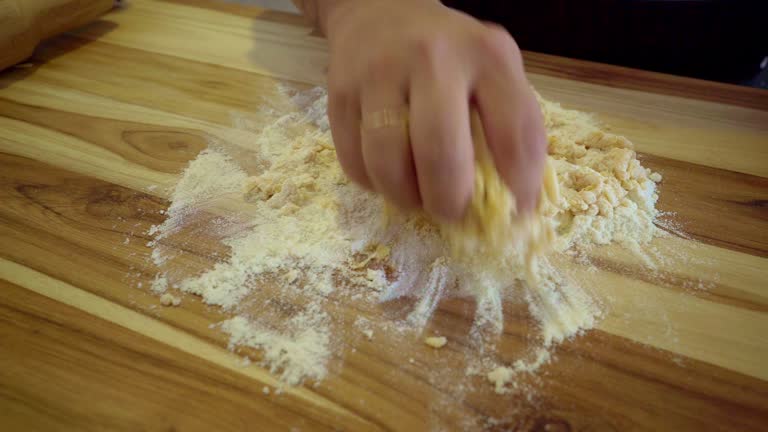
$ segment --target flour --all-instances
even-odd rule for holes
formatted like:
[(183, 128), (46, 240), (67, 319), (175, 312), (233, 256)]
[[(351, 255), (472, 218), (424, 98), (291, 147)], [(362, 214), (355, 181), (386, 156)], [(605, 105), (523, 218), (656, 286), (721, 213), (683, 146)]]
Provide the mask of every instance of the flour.
[[(486, 375), (498, 392), (505, 392), (519, 374), (533, 372), (550, 360), (549, 348), (596, 324), (602, 308), (583, 287), (578, 286), (547, 257), (538, 258), (533, 266), (513, 241), (500, 248), (463, 256), (453, 255), (444, 230), (423, 216), (386, 213), (382, 200), (350, 183), (339, 167), (327, 122), (325, 92), (321, 89), (299, 92), (282, 86), (282, 96), (267, 102), (258, 116), (233, 115), (233, 122), (238, 129), (237, 142), (211, 139), (211, 145), (189, 164), (174, 190), (164, 223), (152, 228), (153, 261), (161, 268), (166, 289), (169, 284), (231, 314), (218, 327), (230, 336), (230, 349), (256, 348), (261, 354), (260, 363), (290, 385), (321, 380), (328, 374), (330, 358), (341, 349), (341, 331), (347, 323), (329, 311), (334, 301), (375, 306), (404, 296), (415, 299), (404, 320), (375, 324), (378, 332), (422, 331), (441, 300), (451, 296), (474, 298), (477, 305), (471, 335), (479, 347), (503, 331), (503, 301), (525, 302), (540, 331), (530, 360), (504, 365), (485, 362), (472, 373)], [(540, 99), (549, 136), (549, 165), (560, 192), (541, 210), (557, 236), (552, 245), (556, 252), (581, 253), (592, 246), (618, 242), (643, 254), (643, 246), (656, 235), (656, 175), (640, 165), (628, 139), (602, 131), (592, 117)], [(225, 249), (206, 254), (202, 270), (191, 271), (176, 243), (190, 244), (199, 236), (213, 237)], [(367, 339), (373, 338), (373, 322), (358, 316), (354, 325)]]
[(286, 329), (280, 332), (267, 329), (265, 325), (256, 323), (244, 316), (237, 316), (221, 323), (221, 329), (230, 335), (230, 350), (239, 345), (261, 349), (263, 353), (263, 362), (272, 373), (278, 374), (281, 380), (290, 385), (295, 385), (306, 379), (321, 380), (327, 373), (326, 365), (330, 354), (328, 349), (330, 335), (327, 329), (328, 317), (324, 312), (315, 308), (309, 308), (287, 321)]
[(549, 351), (543, 348), (536, 349), (534, 358), (530, 361), (520, 360), (515, 361), (511, 366), (498, 366), (486, 374), (487, 378), (494, 386), (495, 392), (499, 394), (508, 393), (507, 385), (511, 383), (512, 389), (517, 389), (517, 384), (513, 379), (518, 375), (524, 373), (532, 373), (536, 371), (543, 365), (547, 363), (552, 359)]
[(151, 283), (151, 290), (156, 294), (163, 294), (167, 291), (168, 287), (168, 281), (166, 276), (162, 273), (158, 273), (155, 277)]
[(373, 326), (372, 322), (366, 318), (362, 317), (357, 317), (354, 323), (354, 325), (369, 341), (373, 340), (374, 333)]

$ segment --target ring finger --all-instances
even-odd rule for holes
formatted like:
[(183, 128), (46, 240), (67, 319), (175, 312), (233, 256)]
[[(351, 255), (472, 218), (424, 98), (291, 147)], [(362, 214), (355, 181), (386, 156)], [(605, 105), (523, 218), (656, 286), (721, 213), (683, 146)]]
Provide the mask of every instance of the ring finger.
[(367, 173), (375, 189), (393, 203), (404, 208), (412, 208), (420, 205), (420, 198), (411, 148), (409, 140), (407, 119), (408, 113), (405, 80), (398, 84), (388, 80), (378, 80), (367, 85), (362, 89), (361, 98), (362, 123), (361, 127), (362, 147), (362, 154)]

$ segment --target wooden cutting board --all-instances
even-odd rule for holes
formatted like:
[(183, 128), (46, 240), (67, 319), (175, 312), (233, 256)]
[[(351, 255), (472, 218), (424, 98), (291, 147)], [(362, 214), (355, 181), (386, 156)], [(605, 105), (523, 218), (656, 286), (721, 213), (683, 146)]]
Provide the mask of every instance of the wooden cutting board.
[[(688, 258), (661, 267), (662, 277), (651, 277), (634, 258), (607, 249), (593, 254), (600, 271), (590, 276), (595, 293), (609, 300), (608, 312), (596, 329), (556, 348), (554, 361), (533, 378), (531, 395), (498, 396), (487, 386), (462, 397), (433, 373), (454, 366), (467, 340), (472, 308), (461, 299), (443, 302), (430, 326), (448, 335), (450, 344), (438, 353), (416, 340), (380, 340), (340, 353), (338, 369), (320, 385), (286, 389), (282, 394), (264, 394), (263, 388), (276, 386), (275, 378), (258, 366), (240, 367), (238, 357), (226, 350), (226, 337), (208, 326), (225, 316), (188, 296), (179, 308), (159, 308), (157, 298), (133, 286), (151, 281), (155, 270), (148, 264), (147, 229), (163, 219), (158, 212), (168, 206), (166, 187), (173, 184), (180, 170), (206, 146), (204, 136), (231, 127), (231, 111), (255, 113), (260, 99), (274, 94), (276, 82), (291, 80), (297, 85), (323, 83), (327, 46), (295, 17), (212, 0), (137, 0), (78, 31), (52, 40), (25, 66), (0, 74), (0, 321), (0, 418), (5, 430), (463, 430), (681, 430), (766, 430), (768, 415), (768, 92), (526, 53), (531, 81), (545, 97), (592, 113), (635, 142), (644, 164), (663, 174), (660, 205), (680, 226), (678, 233), (660, 244)], [(507, 314), (499, 356), (509, 362), (532, 329), (524, 314)], [(415, 362), (399, 361), (405, 351)]]

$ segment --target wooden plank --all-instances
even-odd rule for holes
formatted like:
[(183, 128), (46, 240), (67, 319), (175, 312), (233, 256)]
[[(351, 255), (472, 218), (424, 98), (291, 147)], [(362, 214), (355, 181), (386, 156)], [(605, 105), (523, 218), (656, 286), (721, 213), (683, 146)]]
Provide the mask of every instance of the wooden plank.
[(682, 161), (643, 154), (641, 158), (643, 165), (661, 173), (664, 179), (660, 187), (661, 195), (658, 207), (661, 211), (670, 213), (672, 219), (679, 221), (679, 230), (697, 240), (710, 244), (764, 257), (768, 256), (768, 178), (755, 176), (697, 165)]
[[(80, 109), (67, 98), (37, 98), (25, 90), (16, 88), (14, 92), (7, 92), (8, 101), (0, 95), (0, 111), (6, 117), (0, 121), (8, 131), (14, 131), (13, 144), (6, 138), (8, 147), (18, 154), (57, 164), (56, 160), (71, 170), (70, 160), (82, 165), (75, 171), (95, 176), (94, 170), (100, 170), (99, 178), (114, 180), (114, 172), (122, 172), (131, 177), (122, 184), (140, 188), (152, 184), (169, 185), (173, 179), (160, 173), (174, 174), (180, 172), (188, 161), (208, 145), (204, 136), (232, 137), (234, 146), (253, 140), (253, 135), (244, 131), (226, 131), (218, 126), (182, 118), (176, 115), (120, 103), (91, 95), (79, 95), (79, 99), (90, 108)], [(768, 256), (768, 210), (762, 205), (768, 198), (768, 179), (654, 156), (643, 156), (648, 165), (665, 176), (659, 205), (661, 210), (674, 213), (686, 224), (680, 229), (697, 239), (724, 247), (762, 256)], [(48, 141), (58, 142), (55, 152), (63, 155), (59, 158), (48, 148)], [(23, 104), (16, 100), (31, 100), (33, 104)], [(45, 135), (46, 140), (32, 138)], [(109, 111), (101, 108), (108, 103)]]
[(543, 75), (609, 87), (634, 90), (651, 93), (712, 102), (729, 105), (768, 111), (768, 92), (762, 89), (677, 76), (661, 73), (562, 57), (540, 53), (523, 51), (526, 70), (537, 75)]
[[(737, 409), (741, 428), (759, 430), (759, 422), (768, 409), (767, 382), (730, 371), (741, 368), (738, 358), (761, 359), (765, 354), (751, 353), (736, 337), (759, 343), (743, 330), (765, 333), (766, 325), (744, 321), (742, 310), (707, 299), (696, 304), (687, 292), (665, 292), (621, 275), (601, 275), (613, 279), (601, 285), (624, 304), (614, 304), (601, 328), (650, 344), (641, 344), (598, 331), (564, 346), (556, 352), (557, 362), (546, 367), (532, 390), (532, 402), (524, 395), (501, 397), (491, 394), (489, 385), (478, 382), (478, 391), (457, 400), (453, 389), (432, 386), (431, 370), (456, 370), (447, 366), (460, 360), (467, 343), (470, 305), (458, 300), (443, 303), (434, 320), (433, 328), (449, 336), (454, 347), (436, 357), (415, 340), (381, 339), (374, 345), (358, 345), (355, 353), (345, 350), (344, 368), (321, 385), (318, 396), (385, 427), (422, 429), (432, 424), (458, 428), (460, 418), (469, 418), (472, 425), (489, 415), (507, 420), (508, 424), (565, 424), (575, 427), (649, 427), (674, 424), (684, 429), (697, 429), (709, 424), (722, 424)], [(4, 263), (0, 276), (32, 290), (225, 367), (225, 361), (210, 354), (209, 344), (224, 346), (227, 342), (207, 325), (223, 316), (186, 297), (183, 309), (153, 310), (156, 299), (132, 287), (124, 274), (139, 274), (136, 278), (147, 282), (153, 274), (144, 261), (148, 251), (139, 238), (125, 246), (121, 240), (132, 232), (139, 233), (158, 220), (158, 212), (166, 203), (150, 196), (17, 157), (3, 156), (0, 160), (3, 176), (0, 194), (9, 205), (0, 210), (0, 238), (4, 244), (3, 257), (19, 264)], [(501, 356), (510, 362), (518, 356), (532, 327), (525, 312), (508, 306), (505, 335), (499, 344)], [(690, 321), (691, 329), (674, 328), (678, 341), (673, 343), (661, 334), (688, 314), (685, 308), (702, 311), (702, 318)], [(725, 350), (737, 355), (729, 360), (722, 352), (713, 361), (727, 368), (714, 367), (696, 360), (695, 348)], [(403, 411), (403, 394), (393, 390), (405, 386), (422, 413)], [(653, 322), (655, 306), (647, 300), (651, 298), (668, 311), (668, 321)], [(415, 357), (417, 363), (402, 369), (403, 355)], [(669, 343), (670, 352), (690, 355), (682, 357), (652, 348)], [(717, 341), (714, 334), (727, 338), (716, 345), (696, 346), (702, 342)], [(264, 382), (272, 377), (254, 371), (250, 376)], [(308, 396), (291, 406), (306, 410)], [(435, 414), (451, 406), (452, 414)], [(750, 372), (761, 377), (759, 364)], [(669, 305), (680, 304), (681, 311), (670, 310)], [(361, 313), (339, 309), (337, 314)], [(332, 425), (345, 425), (347, 420), (340, 419)], [(157, 321), (139, 317), (157, 315)], [(647, 418), (649, 412), (660, 414), (653, 419)], [(185, 333), (195, 338), (187, 343)]]
[[(264, 394), (263, 387), (275, 390), (276, 381), (266, 372), (248, 373), (238, 366), (238, 359), (219, 348), (203, 348), (201, 343), (180, 332), (164, 329), (141, 314), (129, 312), (98, 298), (72, 292), (61, 292), (54, 280), (25, 277), (25, 283), (40, 285), (25, 288), (0, 280), (0, 287), (5, 295), (0, 300), (0, 337), (5, 348), (0, 360), (0, 406), (4, 414), (4, 426), (16, 430), (131, 430), (147, 428), (170, 430), (242, 430), (247, 427), (262, 430), (286, 430), (292, 427), (308, 428), (312, 430), (336, 430), (333, 425), (343, 423), (357, 430), (378, 430), (374, 426), (344, 410), (337, 410), (325, 403), (312, 410), (312, 400), (307, 400), (306, 392), (291, 390), (280, 395)], [(55, 300), (36, 293), (36, 289), (53, 296)], [(97, 312), (100, 318), (82, 311)], [(153, 333), (155, 341), (145, 335)], [(109, 322), (101, 318), (110, 316)]]
[[(191, 404), (188, 397), (179, 397), (180, 373), (188, 380), (202, 381), (206, 391), (228, 406), (216, 413), (234, 411), (232, 417), (240, 418), (254, 409), (238, 405), (244, 401), (237, 395), (230, 398), (225, 396), (230, 387), (247, 394), (246, 401), (253, 403), (260, 385), (236, 377), (237, 384), (221, 383), (219, 368), (173, 352), (167, 357), (156, 354), (171, 349), (146, 342), (146, 338), (107, 323), (94, 323), (94, 319), (55, 303), (42, 300), (27, 292), (11, 292), (10, 301), (2, 301), (0, 317), (31, 329), (32, 338), (25, 332), (9, 331), (19, 345), (32, 346), (40, 351), (12, 350), (27, 361), (14, 362), (5, 372), (26, 372), (29, 366), (42, 376), (42, 384), (33, 373), (13, 374), (14, 380), (3, 381), (20, 388), (12, 393), (26, 395), (25, 390), (33, 389), (30, 398), (50, 396), (37, 403), (48, 411), (59, 412), (71, 422), (72, 429), (91, 425), (94, 420), (88, 416), (103, 413), (101, 422), (113, 420), (119, 427), (132, 424), (121, 419), (139, 411), (142, 425), (163, 426), (171, 419), (188, 423), (196, 428), (209, 423), (194, 416), (186, 416)], [(541, 393), (534, 393), (535, 403), (521, 404), (520, 398), (500, 398), (506, 402), (486, 407), (506, 426), (564, 425), (570, 427), (615, 429), (669, 427), (690, 430), (717, 425), (759, 431), (768, 406), (766, 384), (716, 368), (686, 360), (684, 369), (670, 361), (665, 354), (636, 344), (630, 344), (593, 332), (578, 344), (567, 343), (558, 352), (558, 363), (547, 367)], [(116, 323), (209, 360), (218, 357), (173, 329), (166, 330), (140, 315), (131, 313), (40, 274), (35, 274), (7, 262), (0, 262), (0, 275), (7, 277), (9, 266), (15, 278), (23, 279), (26, 288)], [(27, 426), (31, 410), (19, 406), (19, 396), (0, 400), (1, 405), (20, 415), (15, 420)], [(86, 378), (87, 390), (72, 395), (71, 385), (61, 384), (68, 397), (59, 397), (47, 387), (53, 382), (77, 383), (79, 378)], [(116, 376), (135, 372), (141, 375), (119, 380), (121, 400), (114, 401), (114, 388), (102, 385), (97, 374), (104, 373), (113, 383)], [(82, 412), (81, 396), (90, 401), (91, 393), (103, 389), (111, 393), (99, 399), (96, 411)], [(353, 427), (357, 430), (368, 430), (364, 426), (344, 417), (334, 417), (331, 422), (336, 428)], [(244, 423), (218, 425), (221, 430), (238, 430)], [(306, 410), (308, 405), (277, 399), (301, 411)], [(38, 420), (64, 426), (60, 419), (44, 416)], [(237, 368), (231, 358), (228, 369), (241, 374), (249, 370)], [(28, 323), (27, 316), (42, 316), (44, 323)], [(159, 377), (167, 379), (169, 391), (156, 391), (162, 384)], [(397, 417), (391, 427), (400, 430), (402, 417)], [(59, 314), (67, 315), (71, 320), (59, 321)], [(65, 343), (75, 336), (79, 343)], [(145, 393), (151, 389), (154, 393), (150, 399)], [(170, 402), (162, 399), (169, 395), (174, 396)], [(260, 379), (269, 382), (269, 378), (259, 374)], [(386, 385), (402, 385), (396, 381)], [(479, 404), (474, 400), (464, 403)]]
[[(607, 312), (596, 329), (557, 348), (556, 361), (520, 382), (525, 391), (499, 397), (482, 377), (463, 377), (466, 360), (475, 353), (468, 337), (473, 305), (459, 298), (443, 302), (426, 331), (446, 334), (451, 343), (438, 353), (424, 346), (417, 335), (378, 334), (372, 343), (353, 331), (340, 331), (329, 378), (318, 385), (290, 388), (280, 397), (260, 395), (262, 385), (276, 385), (273, 376), (257, 366), (241, 368), (224, 335), (208, 326), (228, 316), (186, 295), (180, 308), (161, 308), (146, 289), (156, 270), (149, 262), (146, 229), (161, 221), (169, 191), (180, 171), (213, 137), (232, 146), (248, 146), (255, 136), (251, 132), (232, 130), (231, 110), (253, 116), (283, 78), (322, 83), (326, 58), (324, 42), (290, 19), (263, 16), (259, 10), (200, 0), (135, 0), (129, 7), (75, 33), (47, 44), (35, 57), (35, 67), (0, 74), (0, 274), (4, 298), (0, 299), (1, 340), (14, 348), (0, 356), (0, 407), (15, 429), (247, 429), (437, 430), (484, 429), (527, 429), (762, 430), (768, 415), (768, 293), (765, 289), (768, 254), (767, 111), (755, 94), (693, 81), (690, 88), (666, 91), (689, 82), (581, 64), (572, 73), (586, 83), (566, 79), (569, 62), (546, 59), (532, 78), (545, 95), (593, 112), (637, 143), (645, 164), (663, 173), (660, 208), (672, 213), (672, 236), (654, 241), (649, 270), (636, 256), (611, 246), (589, 252), (598, 273), (564, 262), (563, 267), (602, 301)], [(499, 359), (511, 363), (525, 353), (535, 324), (523, 305), (505, 304), (505, 332), (497, 343)], [(201, 232), (195, 242), (169, 242), (181, 252), (185, 272), (211, 265), (210, 251), (226, 252), (211, 235)], [(331, 297), (329, 311), (347, 329), (358, 315), (380, 321), (389, 304), (354, 309)], [(260, 353), (244, 349), (239, 353), (258, 360)], [(231, 211), (231, 207), (212, 207), (211, 213)]]

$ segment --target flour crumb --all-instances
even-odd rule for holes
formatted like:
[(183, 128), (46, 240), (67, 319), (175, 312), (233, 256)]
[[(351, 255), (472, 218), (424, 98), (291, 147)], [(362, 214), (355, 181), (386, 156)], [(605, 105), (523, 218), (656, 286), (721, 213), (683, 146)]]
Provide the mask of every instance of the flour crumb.
[(265, 395), (269, 395), (270, 393), (270, 388), (268, 386), (264, 386), (262, 389), (262, 393)]
[(181, 299), (169, 293), (165, 293), (160, 297), (160, 301), (161, 305), (168, 307), (169, 306), (179, 306), (181, 302)]
[(499, 366), (487, 373), (486, 378), (492, 383), (497, 394), (503, 394), (509, 392), (509, 385), (513, 388), (518, 388), (514, 379), (517, 375), (525, 373), (534, 373), (542, 366), (551, 360), (551, 355), (549, 351), (540, 347), (536, 351), (533, 359), (529, 361), (519, 360), (515, 361), (511, 366)]
[(163, 274), (158, 274), (152, 282), (151, 285), (151, 290), (156, 294), (162, 294), (166, 292), (168, 288), (168, 281), (167, 277)]
[(374, 332), (373, 330), (371, 321), (366, 318), (362, 317), (357, 317), (357, 318), (354, 324), (369, 341), (373, 339)]
[(447, 338), (443, 336), (430, 336), (432, 337), (427, 337), (424, 339), (424, 343), (429, 346), (435, 349), (439, 349), (443, 347), (447, 344)]

